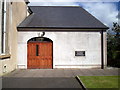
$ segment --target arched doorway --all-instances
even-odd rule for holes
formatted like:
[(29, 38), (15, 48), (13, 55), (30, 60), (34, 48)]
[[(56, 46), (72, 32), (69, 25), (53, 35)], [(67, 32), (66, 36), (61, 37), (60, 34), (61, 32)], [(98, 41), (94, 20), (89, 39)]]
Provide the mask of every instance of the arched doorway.
[(30, 38), (32, 39), (28, 40), (27, 45), (27, 68), (30, 69), (49, 69), (53, 68), (53, 44), (52, 40), (48, 39), (50, 38), (42, 37), (33, 37), (35, 38)]

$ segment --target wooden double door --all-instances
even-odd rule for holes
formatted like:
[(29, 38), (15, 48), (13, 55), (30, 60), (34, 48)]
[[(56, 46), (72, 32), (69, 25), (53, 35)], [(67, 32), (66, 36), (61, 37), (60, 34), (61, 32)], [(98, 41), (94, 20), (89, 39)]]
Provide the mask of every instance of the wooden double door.
[(28, 51), (27, 60), (28, 58), (27, 63), (27, 68), (30, 69), (49, 69), (53, 68), (53, 59), (52, 55), (53, 57), (52, 52), (53, 54), (52, 50), (53, 52), (52, 47), (53, 47), (52, 42), (28, 42), (27, 47), (27, 53)]

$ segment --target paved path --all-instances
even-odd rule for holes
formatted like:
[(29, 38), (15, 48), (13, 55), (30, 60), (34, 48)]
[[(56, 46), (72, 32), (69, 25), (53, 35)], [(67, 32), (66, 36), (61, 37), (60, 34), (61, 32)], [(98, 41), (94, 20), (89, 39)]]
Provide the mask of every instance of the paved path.
[(20, 69), (16, 70), (11, 73), (4, 76), (5, 77), (74, 77), (78, 75), (81, 76), (109, 76), (118, 75), (118, 69), (33, 69), (19, 70)]

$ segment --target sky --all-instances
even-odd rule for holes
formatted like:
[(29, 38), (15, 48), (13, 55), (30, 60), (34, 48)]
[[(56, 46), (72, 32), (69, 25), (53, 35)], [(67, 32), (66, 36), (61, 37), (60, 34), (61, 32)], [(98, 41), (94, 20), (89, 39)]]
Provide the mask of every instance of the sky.
[(119, 12), (118, 9), (120, 9), (120, 4), (119, 0), (29, 0), (30, 2), (29, 6), (80, 6), (82, 7), (98, 19), (106, 25), (111, 28), (113, 23), (114, 22), (118, 22), (118, 21), (120, 18), (120, 12), (118, 16), (118, 13)]

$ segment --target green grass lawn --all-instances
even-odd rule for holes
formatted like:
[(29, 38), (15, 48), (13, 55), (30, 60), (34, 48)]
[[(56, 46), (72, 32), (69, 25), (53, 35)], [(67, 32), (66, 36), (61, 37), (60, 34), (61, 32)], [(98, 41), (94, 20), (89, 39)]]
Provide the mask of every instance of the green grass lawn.
[(80, 76), (78, 77), (82, 80), (83, 84), (87, 87), (85, 88), (118, 88), (118, 78), (120, 82), (120, 76)]

